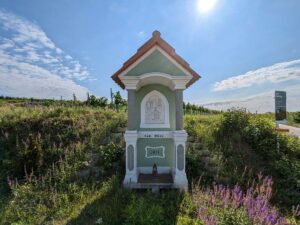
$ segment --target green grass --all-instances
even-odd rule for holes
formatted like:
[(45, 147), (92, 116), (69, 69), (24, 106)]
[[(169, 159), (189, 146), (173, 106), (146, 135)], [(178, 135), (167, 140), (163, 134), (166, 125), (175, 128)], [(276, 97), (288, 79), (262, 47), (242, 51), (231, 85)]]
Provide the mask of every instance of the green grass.
[[(295, 119), (296, 115), (297, 117), (297, 112), (287, 112), (287, 116), (286, 121), (287, 119), (287, 125), (288, 125), (300, 128), (300, 123), (298, 119), (298, 123)], [(261, 118), (262, 118), (266, 119), (272, 122), (275, 122), (275, 114), (273, 113), (270, 113), (266, 114), (257, 114), (256, 117)]]
[[(198, 141), (202, 141), (209, 152), (208, 156), (201, 150), (189, 148), (187, 152), (187, 170), (190, 180), (197, 182), (200, 178), (202, 185), (210, 185), (214, 182), (232, 186), (238, 183), (244, 187), (247, 187), (249, 180), (254, 179), (258, 173), (262, 172), (265, 175), (271, 175), (274, 180), (274, 187), (275, 193), (272, 200), (282, 211), (289, 211), (293, 205), (297, 205), (300, 201), (300, 196), (299, 192), (300, 184), (300, 144), (299, 139), (284, 134), (276, 133), (273, 121), (273, 116), (269, 114), (248, 114), (242, 111), (234, 111), (226, 113), (210, 116), (204, 115), (187, 115), (185, 118), (185, 128), (190, 135), (194, 135)], [(209, 162), (215, 170), (209, 170), (210, 168), (205, 166), (202, 161), (209, 156)]]
[[(96, 189), (100, 185), (94, 185), (103, 181), (109, 175), (103, 174), (90, 181), (78, 182), (73, 178), (76, 171), (85, 168), (88, 153), (99, 153), (106, 150), (100, 147), (104, 139), (108, 137), (114, 130), (127, 124), (124, 112), (117, 113), (113, 111), (87, 107), (19, 107), (8, 105), (0, 106), (0, 163), (1, 199), (0, 224), (9, 224), (14, 221), (20, 221), (25, 224), (41, 224), (45, 221), (50, 221), (52, 217), (63, 218), (72, 213), (76, 205), (84, 201), (86, 197), (92, 198)], [(10, 193), (7, 183), (8, 175), (13, 183), (18, 179), (18, 184), (14, 184)], [(120, 169), (111, 168), (109, 172), (113, 173)], [(115, 149), (120, 147), (112, 145)]]
[[(174, 190), (156, 194), (146, 191), (130, 191), (122, 188), (121, 183), (124, 173), (124, 164), (123, 141), (119, 139), (110, 139), (112, 133), (126, 125), (126, 115), (124, 111), (118, 112), (108, 109), (94, 108), (80, 105), (64, 106), (55, 101), (49, 105), (43, 103), (26, 105), (20, 100), (0, 100), (0, 224), (96, 224), (97, 220), (103, 224), (203, 224), (198, 215), (199, 205), (191, 193), (184, 194)], [(283, 214), (291, 217), (291, 205), (299, 199), (297, 192), (300, 186), (299, 163), (300, 145), (298, 140), (281, 134), (279, 150), (274, 145), (277, 134), (274, 129), (272, 115), (251, 115), (235, 111), (230, 113), (207, 115), (185, 115), (185, 128), (191, 136), (204, 145), (203, 149), (191, 148), (187, 149), (187, 172), (191, 187), (198, 186), (210, 188), (214, 182), (232, 186), (239, 183), (243, 188), (247, 188), (248, 182), (254, 178), (258, 172), (273, 176), (275, 193), (273, 201)], [(97, 165), (101, 170), (100, 174), (84, 179), (79, 179), (75, 172), (87, 168), (90, 154), (98, 154), (100, 159)], [(239, 214), (229, 210), (232, 223), (223, 224), (238, 224)], [(212, 211), (224, 216), (222, 209), (212, 209)], [(210, 162), (208, 168), (202, 160), (208, 158)], [(209, 154), (204, 154), (203, 150), (208, 150)], [(10, 186), (6, 182), (9, 175)], [(210, 171), (210, 167), (218, 169)], [(109, 139), (114, 142), (109, 144)]]
[(116, 178), (112, 178), (109, 182), (104, 184), (105, 192), (86, 205), (77, 218), (71, 220), (66, 224), (95, 224), (96, 221), (100, 219), (103, 224), (140, 224), (138, 225), (147, 224), (175, 224), (178, 214), (180, 205), (184, 196), (183, 194), (176, 191), (169, 191), (156, 195), (148, 191), (141, 191), (139, 192), (126, 190), (120, 187), (120, 183)]
[[(287, 114), (287, 119), (288, 125), (300, 128), (300, 119), (299, 117), (300, 113), (298, 112), (299, 113), (295, 112), (292, 112)], [(299, 119), (294, 119), (297, 117)]]

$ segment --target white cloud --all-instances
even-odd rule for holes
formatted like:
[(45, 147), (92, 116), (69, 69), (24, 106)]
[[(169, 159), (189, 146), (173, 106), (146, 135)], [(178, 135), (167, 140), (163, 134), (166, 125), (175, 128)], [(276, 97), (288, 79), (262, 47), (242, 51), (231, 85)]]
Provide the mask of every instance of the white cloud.
[(7, 11), (0, 10), (0, 22), (4, 29), (9, 30), (13, 30), (16, 32), (13, 37), (13, 40), (18, 43), (20, 43), (28, 41), (36, 41), (40, 43), (45, 47), (52, 49), (55, 48), (55, 45), (37, 25), (23, 18), (21, 18), (11, 13), (5, 12)]
[(239, 88), (248, 87), (255, 85), (269, 82), (273, 83), (277, 83), (290, 80), (300, 80), (300, 59), (293, 61), (278, 63), (271, 66), (265, 67), (252, 71), (250, 71), (242, 75), (234, 76), (216, 83), (214, 84), (213, 91), (221, 91), (239, 89)]
[(14, 42), (8, 39), (3, 39), (1, 46), (0, 44), (0, 49), (4, 50), (7, 49), (14, 47)]
[(85, 80), (90, 78), (89, 70), (58, 47), (49, 39), (44, 31), (36, 24), (6, 11), (0, 9), (0, 95), (24, 97), (51, 98), (60, 98), (61, 95), (64, 98), (71, 98), (74, 92), (79, 99), (85, 99), (86, 95), (87, 89), (75, 83), (75, 80)]
[(138, 34), (139, 37), (144, 37), (145, 36), (145, 32), (144, 31), (140, 31)]
[[(223, 101), (213, 102), (214, 103), (201, 104), (205, 107), (212, 109), (221, 110), (225, 111), (233, 107), (245, 108), (254, 113), (257, 111), (259, 113), (274, 112), (275, 108), (274, 95), (275, 90), (262, 93), (245, 98), (240, 98)], [(287, 111), (300, 111), (300, 84), (296, 84), (298, 85), (293, 85), (280, 89), (287, 92)]]
[(88, 89), (78, 85), (72, 80), (63, 78), (41, 67), (24, 62), (19, 62), (16, 58), (7, 55), (0, 50), (0, 94), (3, 94), (7, 96), (24, 97), (47, 98), (54, 98), (59, 99), (61, 96), (65, 99), (71, 99), (74, 92), (78, 99), (85, 99)]
[(63, 52), (60, 48), (56, 48), (56, 52), (59, 54), (62, 54)]
[(68, 60), (72, 60), (73, 59), (70, 55), (66, 55), (65, 58)]
[[(56, 72), (60, 76), (66, 77), (77, 80), (82, 80), (87, 79), (90, 73), (87, 69), (82, 66), (78, 61), (73, 59), (61, 49), (55, 45), (51, 39), (46, 34), (38, 25), (18, 16), (0, 9), (0, 30), (4, 31), (0, 38), (0, 49), (5, 50), (7, 55), (18, 56), (19, 61), (30, 63), (38, 64), (52, 72)], [(59, 64), (59, 62), (68, 67), (69, 73), (65, 74), (65, 68)], [(5, 35), (7, 37), (1, 37)]]

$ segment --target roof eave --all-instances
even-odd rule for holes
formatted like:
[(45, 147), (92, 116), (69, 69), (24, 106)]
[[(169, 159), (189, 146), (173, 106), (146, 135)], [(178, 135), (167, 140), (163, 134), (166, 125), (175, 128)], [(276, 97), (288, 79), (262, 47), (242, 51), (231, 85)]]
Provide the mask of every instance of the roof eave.
[(152, 36), (146, 43), (141, 46), (133, 56), (128, 59), (118, 71), (114, 73), (111, 77), (122, 89), (126, 89), (124, 83), (120, 80), (119, 75), (124, 71), (137, 60), (156, 45), (160, 47), (178, 63), (182, 66), (189, 72), (192, 74), (193, 78), (187, 83), (186, 87), (188, 87), (201, 78), (201, 76), (193, 70), (185, 60), (174, 51), (176, 50), (163, 39), (160, 36), (160, 32), (158, 31), (154, 31)]

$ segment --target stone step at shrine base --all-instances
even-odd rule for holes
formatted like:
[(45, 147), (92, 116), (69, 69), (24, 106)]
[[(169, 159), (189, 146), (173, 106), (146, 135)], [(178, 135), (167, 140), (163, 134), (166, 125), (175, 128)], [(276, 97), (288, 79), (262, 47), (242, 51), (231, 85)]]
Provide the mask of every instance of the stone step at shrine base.
[(139, 174), (138, 179), (138, 183), (146, 184), (153, 183), (160, 184), (158, 183), (167, 184), (173, 184), (173, 178), (171, 174), (159, 174), (155, 175), (149, 174)]
[(128, 188), (135, 189), (152, 189), (152, 191), (156, 190), (155, 192), (160, 189), (168, 189), (175, 188), (174, 186), (174, 182), (173, 177), (171, 173), (163, 174), (151, 175), (153, 174), (146, 174), (140, 173), (138, 176), (138, 182), (136, 183), (129, 183), (125, 185), (124, 186)]

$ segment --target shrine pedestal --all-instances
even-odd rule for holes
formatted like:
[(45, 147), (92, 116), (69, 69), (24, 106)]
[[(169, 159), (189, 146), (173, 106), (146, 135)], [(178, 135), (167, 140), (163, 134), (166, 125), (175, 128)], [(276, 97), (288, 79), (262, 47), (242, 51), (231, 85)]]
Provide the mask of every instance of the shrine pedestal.
[[(188, 181), (186, 176), (185, 167), (185, 150), (186, 146), (187, 134), (184, 129), (179, 131), (134, 131), (126, 131), (125, 135), (126, 147), (126, 174), (123, 183), (124, 187), (131, 188), (148, 188), (152, 185), (161, 187), (162, 188), (177, 188), (187, 192), (188, 186)], [(152, 177), (152, 166), (144, 166), (138, 165), (137, 160), (137, 152), (141, 153), (147, 156), (147, 149), (138, 149), (137, 144), (139, 138), (146, 139), (144, 138), (154, 139), (152, 138), (171, 139), (173, 142), (173, 147), (171, 150), (173, 157), (174, 164), (170, 167), (162, 166), (158, 166), (158, 177)], [(165, 153), (155, 151), (156, 156), (152, 153), (151, 157), (165, 157)], [(168, 182), (156, 182), (160, 180), (155, 178), (161, 178), (163, 177), (172, 177), (172, 179), (168, 179)], [(147, 178), (147, 182), (143, 182), (146, 180), (143, 178)], [(151, 177), (153, 178), (151, 183)]]
[(174, 187), (186, 191), (188, 190), (188, 182), (185, 170), (186, 164), (186, 158), (185, 156), (186, 152), (186, 148), (187, 134), (185, 130), (181, 130), (177, 131), (174, 131), (173, 133), (175, 148), (175, 154), (176, 158), (175, 163), (176, 161), (176, 166), (174, 174)]
[(134, 131), (128, 131), (127, 129), (124, 136), (126, 144), (126, 174), (123, 183), (125, 186), (132, 183), (137, 183), (138, 178), (137, 165), (137, 142), (138, 134), (136, 130)]

